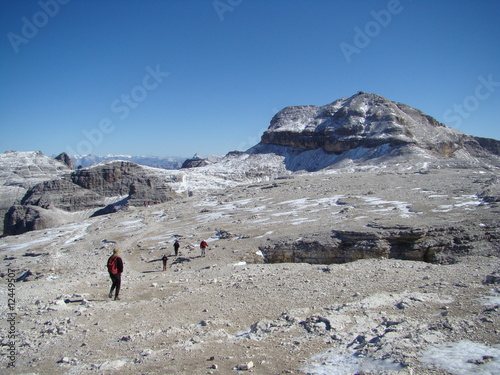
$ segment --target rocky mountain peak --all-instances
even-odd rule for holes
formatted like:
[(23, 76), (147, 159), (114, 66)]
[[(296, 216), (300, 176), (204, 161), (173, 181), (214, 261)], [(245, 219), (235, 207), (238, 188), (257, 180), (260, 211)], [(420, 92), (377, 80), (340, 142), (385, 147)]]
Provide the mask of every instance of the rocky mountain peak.
[(405, 144), (414, 144), (426, 149), (435, 148), (436, 144), (445, 143), (458, 143), (463, 136), (461, 132), (447, 127), (431, 117), (418, 110), (407, 105), (391, 101), (377, 94), (359, 92), (351, 97), (339, 99), (329, 104), (319, 107), (311, 105), (286, 107), (274, 116), (269, 127), (262, 137), (262, 143), (288, 146), (306, 150), (321, 148), (330, 153), (339, 153), (360, 147), (371, 148), (386, 144), (393, 146)]
[(181, 167), (181, 169), (193, 168), (202, 167), (210, 164), (209, 160), (196, 153), (193, 157), (185, 160)]
[(62, 153), (55, 157), (55, 160), (57, 160), (65, 164), (69, 169), (73, 170), (74, 168), (74, 164), (69, 155), (65, 152)]
[[(288, 170), (306, 169), (311, 171), (333, 166), (337, 163), (346, 160), (356, 160), (361, 163), (383, 157), (386, 162), (399, 163), (403, 161), (412, 164), (419, 162), (453, 159), (460, 163), (486, 163), (492, 165), (499, 165), (500, 141), (471, 136), (445, 125), (419, 110), (403, 103), (391, 101), (377, 94), (359, 92), (353, 96), (336, 100), (329, 104), (319, 107), (312, 105), (285, 107), (274, 116), (269, 127), (262, 136), (260, 143), (248, 151), (251, 154), (278, 153), (286, 157)], [(305, 155), (305, 151), (316, 153), (313, 162)], [(325, 157), (318, 152), (322, 152), (333, 157)]]

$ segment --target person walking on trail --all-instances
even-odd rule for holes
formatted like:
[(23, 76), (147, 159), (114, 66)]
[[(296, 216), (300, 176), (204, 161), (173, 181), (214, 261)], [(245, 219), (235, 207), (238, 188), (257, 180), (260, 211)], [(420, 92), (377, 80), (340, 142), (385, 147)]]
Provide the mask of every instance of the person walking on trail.
[(162, 258), (163, 266), (163, 271), (166, 271), (167, 267), (167, 264), (168, 258), (166, 254), (164, 254)]
[(174, 246), (175, 257), (176, 256), (178, 256), (178, 253), (180, 245), (177, 239), (174, 243), (173, 247)]
[(201, 254), (201, 256), (205, 256), (205, 251), (208, 246), (207, 242), (204, 240), (202, 240), (200, 244)]
[(115, 248), (112, 255), (108, 258), (107, 265), (108, 270), (112, 283), (111, 288), (109, 294), (109, 298), (113, 298), (113, 291), (115, 292), (114, 296), (114, 300), (120, 300), (119, 295), (120, 290), (121, 286), (121, 275), (123, 271), (123, 263), (122, 258), (119, 256), (121, 251), (117, 248)]

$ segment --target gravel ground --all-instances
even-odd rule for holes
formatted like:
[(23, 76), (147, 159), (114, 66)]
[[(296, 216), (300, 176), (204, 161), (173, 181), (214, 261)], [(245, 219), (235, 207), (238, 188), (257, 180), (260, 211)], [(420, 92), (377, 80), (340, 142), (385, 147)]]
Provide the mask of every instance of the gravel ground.
[[(444, 265), (394, 259), (364, 259), (344, 264), (265, 263), (258, 247), (278, 238), (298, 239), (307, 234), (337, 230), (363, 230), (399, 226), (416, 228), (459, 225), (474, 233), (486, 227), (498, 227), (499, 207), (490, 197), (498, 197), (498, 172), (448, 169), (416, 173), (391, 173), (309, 174), (190, 196), (160, 205), (132, 208), (115, 214), (88, 219), (61, 227), (0, 239), (0, 250), (3, 261), (1, 314), (2, 368), (15, 364), (6, 371), (13, 374), (113, 374), (231, 374), (250, 372), (257, 374), (491, 374), (500, 373), (500, 291), (495, 276), (500, 276), (497, 242), (460, 257), (457, 263)], [(104, 265), (114, 246), (121, 248), (125, 265), (120, 302), (107, 298), (110, 282)], [(198, 245), (202, 238), (210, 242), (206, 257), (201, 257)], [(19, 278), (27, 269), (32, 273), (25, 281), (9, 284), (8, 278)], [(169, 255), (168, 271), (161, 271), (161, 255)], [(181, 241), (180, 256), (173, 256), (173, 240)], [(8, 356), (13, 347), (16, 355)]]

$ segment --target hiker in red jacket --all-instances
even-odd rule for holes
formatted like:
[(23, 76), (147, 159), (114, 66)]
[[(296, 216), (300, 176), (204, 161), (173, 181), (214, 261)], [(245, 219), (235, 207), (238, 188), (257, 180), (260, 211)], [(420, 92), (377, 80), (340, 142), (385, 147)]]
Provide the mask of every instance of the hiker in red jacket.
[(204, 240), (202, 240), (200, 244), (201, 252), (201, 256), (205, 256), (205, 250), (208, 246), (207, 242)]
[(119, 257), (120, 251), (117, 247), (113, 250), (113, 254), (108, 260), (107, 265), (109, 274), (112, 281), (112, 285), (109, 294), (109, 298), (113, 298), (113, 291), (115, 291), (115, 300), (120, 300), (119, 295), (121, 284), (121, 274), (123, 271), (123, 262), (120, 256)]

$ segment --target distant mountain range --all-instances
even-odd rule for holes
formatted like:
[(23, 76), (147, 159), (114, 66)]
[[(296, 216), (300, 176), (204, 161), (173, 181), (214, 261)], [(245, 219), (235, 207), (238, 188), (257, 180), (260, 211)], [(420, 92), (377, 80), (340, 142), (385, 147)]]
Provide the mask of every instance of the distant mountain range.
[(311, 105), (285, 107), (274, 116), (259, 143), (245, 152), (233, 151), (222, 157), (203, 158), (196, 154), (193, 158), (117, 155), (95, 156), (71, 156), (72, 166), (63, 154), (56, 160), (45, 156), (40, 152), (8, 152), (0, 155), (0, 215), (5, 214), (4, 233), (11, 234), (53, 226), (59, 220), (60, 212), (72, 212), (85, 209), (88, 215), (104, 212), (112, 212), (120, 206), (159, 202), (212, 189), (221, 189), (239, 184), (270, 180), (307, 172), (330, 171), (349, 173), (354, 171), (415, 172), (420, 173), (435, 169), (449, 168), (497, 170), (500, 166), (500, 141), (468, 135), (441, 123), (417, 109), (374, 94), (360, 92), (350, 97), (342, 98), (321, 107)]
[(122, 160), (132, 162), (141, 165), (158, 168), (167, 169), (180, 169), (186, 158), (173, 156), (142, 156), (120, 155), (109, 155), (101, 156), (89, 154), (90, 155), (70, 155), (71, 158), (75, 167), (87, 167), (100, 162), (114, 160)]

